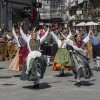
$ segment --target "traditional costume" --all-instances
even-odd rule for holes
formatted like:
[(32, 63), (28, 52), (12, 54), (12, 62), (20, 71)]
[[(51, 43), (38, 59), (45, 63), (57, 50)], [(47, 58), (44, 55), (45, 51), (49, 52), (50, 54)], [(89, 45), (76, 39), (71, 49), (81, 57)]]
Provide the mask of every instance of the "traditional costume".
[(74, 66), (73, 64), (74, 68), (75, 67), (77, 75), (77, 81), (76, 85), (79, 86), (81, 86), (80, 79), (81, 75), (82, 76), (86, 79), (89, 79), (92, 75), (93, 77), (93, 74), (89, 65), (88, 58), (88, 54), (86, 50), (83, 50), (84, 45), (84, 41), (85, 43), (87, 39), (86, 40), (87, 36), (83, 41), (77, 42), (69, 40), (70, 41), (66, 43), (73, 47), (73, 49), (71, 53), (71, 56), (73, 57), (71, 57), (73, 61)]
[(60, 70), (60, 75), (62, 76), (64, 74), (64, 70), (68, 70), (67, 71), (71, 70), (71, 62), (70, 55), (67, 49), (66, 48), (66, 41), (67, 39), (63, 41), (59, 40), (56, 35), (52, 32), (52, 35), (57, 44), (58, 44), (58, 48), (59, 48), (55, 56), (54, 62), (51, 69), (55, 71), (58, 70)]
[(19, 69), (22, 70), (23, 65), (25, 62), (29, 52), (29, 49), (27, 48), (27, 44), (23, 39), (21, 36), (19, 38), (18, 36), (19, 43), (21, 47), (20, 46), (19, 53)]
[[(46, 37), (45, 41), (40, 45), (41, 51), (42, 49), (42, 53), (47, 59), (47, 65), (51, 64), (50, 63), (50, 58), (52, 54), (51, 55), (52, 51), (51, 52), (53, 45), (53, 38), (51, 34), (50, 35), (50, 31)], [(43, 35), (44, 37), (44, 32), (46, 32), (42, 29), (40, 29), (39, 33), (40, 35), (40, 39)]]
[(42, 44), (48, 34), (48, 31), (46, 32), (44, 36), (40, 38), (40, 41), (32, 39), (31, 35), (28, 37), (26, 37), (26, 36), (23, 32), (21, 28), (20, 27), (20, 31), (23, 38), (27, 43), (28, 47), (30, 51), (30, 53), (29, 53), (25, 64), (24, 65), (23, 72), (22, 70), (21, 78), (19, 79), (24, 80), (34, 81), (34, 88), (39, 88), (39, 82), (41, 78), (42, 80), (45, 71), (46, 69), (46, 62), (45, 58), (42, 54), (39, 49), (40, 45), (41, 42)]
[[(14, 37), (17, 41), (18, 46), (19, 48), (14, 59), (12, 61), (9, 68), (10, 70), (19, 71), (17, 70), (21, 71), (24, 63), (25, 63), (25, 61), (29, 52), (29, 50), (28, 50), (26, 42), (23, 40), (21, 36), (17, 36), (16, 32), (15, 31), (13, 26), (12, 31)], [(17, 57), (18, 57), (18, 58), (17, 59)], [(15, 63), (14, 64), (14, 62), (15, 62)], [(17, 68), (18, 67), (20, 68)]]

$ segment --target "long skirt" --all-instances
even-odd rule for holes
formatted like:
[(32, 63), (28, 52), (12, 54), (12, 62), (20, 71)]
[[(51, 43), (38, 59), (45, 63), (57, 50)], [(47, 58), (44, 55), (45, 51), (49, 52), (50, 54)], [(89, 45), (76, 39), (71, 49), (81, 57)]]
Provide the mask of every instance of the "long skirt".
[(18, 50), (10, 65), (9, 68), (9, 70), (15, 71), (19, 71), (19, 50)]
[(76, 71), (77, 73), (80, 68), (81, 72), (81, 76), (85, 78), (86, 79), (88, 79), (92, 77), (93, 75), (92, 71), (89, 65), (88, 58), (85, 57), (77, 52), (75, 53), (73, 53), (72, 56), (74, 61), (74, 65), (76, 69)]
[(39, 79), (42, 79), (44, 75), (46, 68), (46, 62), (44, 56), (40, 56), (42, 57), (36, 57), (35, 59), (33, 58), (31, 59), (30, 64), (31, 70), (30, 68), (29, 74), (26, 74), (27, 66), (26, 65), (26, 61), (23, 67), (20, 79), (22, 80), (35, 81)]
[(70, 55), (67, 49), (64, 49), (62, 48), (58, 50), (55, 56), (54, 62), (51, 69), (55, 71), (58, 70), (62, 69), (61, 68), (68, 71), (71, 70), (71, 60)]
[(12, 42), (8, 42), (7, 45), (8, 54), (10, 59), (14, 57), (16, 54), (16, 44)]
[(21, 47), (19, 50), (19, 70), (22, 70), (22, 68), (25, 62), (28, 55), (29, 51), (27, 47)]

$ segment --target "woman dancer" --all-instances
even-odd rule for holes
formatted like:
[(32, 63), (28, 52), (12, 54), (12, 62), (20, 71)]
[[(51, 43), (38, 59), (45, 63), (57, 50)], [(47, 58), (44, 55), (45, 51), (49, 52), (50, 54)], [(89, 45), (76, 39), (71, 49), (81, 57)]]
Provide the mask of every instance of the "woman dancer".
[(90, 78), (93, 74), (90, 67), (89, 66), (88, 58), (88, 54), (87, 50), (84, 50), (84, 41), (86, 44), (87, 40), (88, 37), (86, 37), (83, 41), (82, 39), (82, 35), (80, 34), (76, 34), (75, 37), (74, 41), (68, 40), (70, 41), (66, 43), (70, 45), (73, 47), (74, 51), (73, 53), (72, 51), (72, 56), (74, 63), (75, 69), (76, 67), (77, 79), (77, 83), (75, 85), (79, 87), (81, 86), (81, 84), (80, 80), (81, 76), (85, 76), (83, 77), (87, 79)]
[[(27, 49), (27, 44), (26, 43), (21, 36), (20, 31), (19, 33), (19, 29), (17, 26), (16, 30), (13, 25), (12, 32), (14, 37), (17, 41), (18, 47), (19, 47), (16, 55), (11, 64), (9, 68), (10, 70), (14, 70), (15, 68), (15, 71), (21, 71), (24, 63), (29, 52), (28, 47)], [(14, 63), (15, 62), (17, 63)], [(19, 68), (18, 69), (18, 67), (19, 67)]]
[(24, 67), (21, 75), (21, 80), (25, 80), (34, 81), (34, 86), (32, 87), (38, 89), (39, 87), (39, 82), (41, 78), (42, 80), (46, 67), (46, 61), (44, 57), (42, 55), (39, 49), (40, 48), (40, 44), (43, 43), (43, 42), (48, 34), (49, 30), (49, 28), (46, 32), (45, 35), (40, 38), (40, 40), (37, 40), (37, 35), (35, 31), (33, 31), (29, 37), (26, 37), (26, 36), (23, 31), (21, 27), (20, 26), (20, 31), (23, 38), (27, 43), (28, 47), (30, 51), (30, 54), (29, 52), (25, 65), (24, 63)]
[(66, 40), (66, 37), (65, 39), (62, 33), (60, 35), (60, 39), (58, 39), (56, 35), (52, 32), (52, 35), (54, 39), (57, 44), (59, 49), (56, 54), (55, 57), (54, 62), (52, 66), (52, 70), (57, 71), (55, 70), (60, 70), (60, 76), (64, 76), (64, 70), (68, 70), (67, 71), (71, 70), (71, 61), (69, 52), (66, 48), (66, 42), (68, 39), (69, 38), (68, 36)]

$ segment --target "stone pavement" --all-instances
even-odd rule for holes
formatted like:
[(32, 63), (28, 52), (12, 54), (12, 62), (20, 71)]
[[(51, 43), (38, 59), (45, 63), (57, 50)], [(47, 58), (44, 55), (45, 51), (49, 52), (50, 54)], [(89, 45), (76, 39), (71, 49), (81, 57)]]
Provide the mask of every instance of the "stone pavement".
[[(40, 88), (39, 90), (35, 90), (32, 88), (33, 84), (33, 82), (23, 81), (21, 81), (19, 77), (20, 77), (20, 72), (16, 72), (10, 71), (8, 69), (10, 62), (8, 61), (4, 62), (0, 62), (0, 100), (100, 100), (100, 72), (94, 71), (93, 69), (94, 77), (88, 80), (81, 79), (82, 81), (82, 86), (80, 87), (73, 86), (76, 81), (73, 76), (72, 72), (71, 71), (67, 72), (65, 77), (58, 77), (59, 72), (55, 72), (50, 69), (48, 66), (45, 74), (44, 79), (41, 80), (40, 84)], [(91, 64), (91, 67), (93, 67), (93, 64)]]

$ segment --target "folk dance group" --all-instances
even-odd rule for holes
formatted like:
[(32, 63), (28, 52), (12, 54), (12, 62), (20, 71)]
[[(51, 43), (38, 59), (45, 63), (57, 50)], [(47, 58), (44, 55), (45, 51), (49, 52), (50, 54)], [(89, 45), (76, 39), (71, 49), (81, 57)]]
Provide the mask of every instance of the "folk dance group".
[[(64, 35), (64, 31), (56, 31), (60, 29), (52, 30), (52, 28), (51, 27), (47, 28), (44, 25), (44, 29), (40, 29), (37, 33), (35, 28), (30, 28), (28, 32), (28, 35), (24, 33), (23, 29), (22, 28), (23, 23), (21, 23), (16, 29), (15, 25), (12, 29), (12, 33), (15, 39), (17, 40), (18, 48), (16, 55), (13, 59), (10, 65), (9, 69), (11, 70), (18, 71), (22, 71), (20, 79), (23, 80), (33, 81), (34, 83), (34, 88), (39, 88), (39, 83), (40, 79), (42, 79), (46, 70), (46, 66), (48, 66), (50, 62), (50, 56), (51, 48), (52, 46), (56, 44), (56, 48), (55, 48), (55, 45), (53, 49), (55, 49), (57, 49), (53, 51), (57, 51), (55, 55), (53, 64), (52, 65), (51, 69), (55, 71), (59, 71), (61, 77), (64, 76), (64, 70), (70, 71), (71, 70), (72, 70), (75, 76), (75, 79), (77, 79), (77, 83), (75, 85), (79, 87), (81, 86), (80, 78), (83, 77), (86, 79), (92, 78), (93, 74), (89, 65), (89, 56), (87, 50), (84, 49), (84, 45), (85, 45), (90, 41), (92, 42), (93, 46), (93, 54), (94, 62), (96, 66), (95, 66), (98, 70), (100, 67), (100, 35), (99, 35), (95, 32), (94, 32), (95, 34), (94, 35), (90, 35), (91, 33), (91, 29), (90, 29), (88, 34), (82, 41), (82, 35), (78, 32), (74, 35), (72, 34), (70, 28), (68, 35)], [(58, 32), (59, 34), (56, 33)]]

